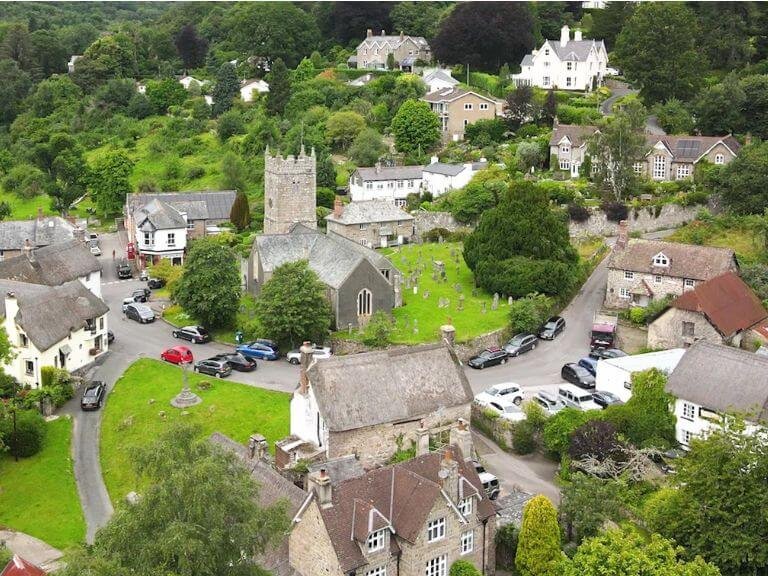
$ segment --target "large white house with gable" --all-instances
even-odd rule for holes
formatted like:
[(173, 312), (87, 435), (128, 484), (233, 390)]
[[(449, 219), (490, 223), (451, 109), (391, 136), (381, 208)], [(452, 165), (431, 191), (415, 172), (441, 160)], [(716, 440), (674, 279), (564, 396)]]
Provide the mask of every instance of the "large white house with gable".
[(575, 30), (574, 39), (570, 39), (570, 28), (566, 25), (562, 27), (560, 40), (545, 40), (541, 48), (525, 55), (521, 63), (521, 73), (511, 76), (516, 85), (528, 85), (546, 89), (553, 88), (565, 90), (589, 91), (602, 84), (608, 63), (608, 55), (603, 41), (590, 39), (584, 40), (580, 30)]

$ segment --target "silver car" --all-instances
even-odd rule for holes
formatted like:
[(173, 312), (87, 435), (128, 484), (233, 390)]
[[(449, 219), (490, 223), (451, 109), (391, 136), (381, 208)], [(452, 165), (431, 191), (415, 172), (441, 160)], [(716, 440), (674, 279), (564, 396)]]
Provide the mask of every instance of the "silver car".
[[(314, 359), (328, 359), (332, 354), (330, 347), (323, 346), (312, 344), (312, 355)], [(299, 349), (289, 351), (286, 355), (286, 358), (291, 364), (298, 365), (300, 361), (301, 354)]]
[(542, 408), (547, 415), (553, 415), (565, 408), (566, 406), (563, 401), (562, 401), (554, 395), (544, 391), (540, 391), (533, 396), (532, 401), (533, 402)]

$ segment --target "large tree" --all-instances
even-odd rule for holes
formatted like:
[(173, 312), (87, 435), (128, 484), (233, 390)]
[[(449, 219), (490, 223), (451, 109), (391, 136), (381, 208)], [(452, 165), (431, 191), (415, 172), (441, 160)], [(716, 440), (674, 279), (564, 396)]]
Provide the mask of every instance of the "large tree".
[(695, 16), (683, 3), (667, 2), (649, 2), (640, 4), (618, 37), (615, 50), (616, 58), (626, 77), (639, 85), (641, 95), (649, 105), (675, 97), (685, 101), (695, 96), (703, 81), (706, 64), (706, 57), (699, 48), (698, 43), (700, 36)]
[(391, 129), (395, 139), (395, 145), (398, 151), (408, 154), (425, 154), (437, 144), (440, 138), (440, 122), (437, 116), (430, 109), (426, 102), (414, 100), (407, 100), (400, 106), (391, 123)]
[(204, 64), (208, 48), (208, 43), (206, 39), (198, 35), (194, 25), (188, 23), (179, 32), (176, 36), (174, 43), (178, 53), (184, 65), (185, 70), (192, 68), (196, 68)]
[(637, 5), (633, 2), (608, 2), (604, 9), (593, 10), (591, 13), (592, 19), (592, 24), (590, 32), (591, 37), (598, 39), (602, 39), (606, 44), (608, 51), (613, 50), (617, 38), (626, 24), (635, 12)]
[(741, 79), (739, 83), (739, 88), (743, 91), (745, 100), (742, 109), (742, 115), (743, 119), (742, 130), (747, 131), (761, 139), (768, 140), (768, 75), (750, 75)]
[(428, 39), (432, 39), (436, 35), (440, 19), (447, 7), (442, 2), (420, 1), (403, 1), (394, 4), (390, 13), (393, 33), (403, 32), (408, 35), (422, 36)]
[(329, 15), (331, 24), (330, 33), (334, 40), (342, 45), (347, 45), (352, 41), (362, 40), (365, 36), (368, 28), (376, 35), (380, 34), (382, 30), (388, 33), (393, 33), (390, 14), (393, 4), (389, 2), (335, 1)]
[(535, 121), (538, 115), (538, 106), (534, 100), (533, 90), (530, 86), (522, 85), (507, 94), (505, 108), (508, 123), (511, 130), (517, 130), (522, 124)]
[(348, 111), (341, 111), (332, 113), (326, 122), (326, 134), (333, 144), (343, 151), (347, 150), (351, 144), (359, 134), (366, 126), (365, 119), (358, 112)]
[(733, 75), (729, 75), (722, 82), (706, 88), (700, 92), (694, 104), (694, 108), (697, 129), (704, 135), (724, 135), (739, 131), (745, 123), (742, 112), (746, 101), (746, 96), (740, 84)]
[(286, 105), (291, 96), (291, 80), (289, 71), (282, 59), (278, 58), (273, 64), (271, 69), (265, 80), (269, 83), (270, 89), (267, 98), (266, 108), (272, 114), (278, 115), (283, 113)]
[(366, 128), (359, 133), (350, 147), (349, 152), (350, 159), (359, 166), (372, 166), (387, 151), (387, 147), (384, 143), (381, 135), (375, 130), (371, 128)]
[(468, 65), (472, 69), (496, 73), (504, 63), (518, 63), (527, 52), (534, 48), (535, 39), (533, 33), (535, 24), (529, 3), (519, 2), (466, 2), (458, 4), (442, 22), (438, 33), (432, 43), (433, 51), (436, 59), (444, 63)]
[(268, 336), (283, 345), (296, 346), (306, 340), (322, 342), (327, 338), (332, 319), (330, 305), (325, 297), (326, 288), (305, 260), (282, 264), (275, 269), (270, 279), (265, 283), (257, 300), (257, 315), (260, 325)]
[(727, 71), (735, 70), (742, 67), (748, 62), (752, 49), (750, 45), (752, 29), (757, 23), (757, 11), (753, 2), (731, 2), (718, 1), (716, 2), (691, 2), (689, 5), (696, 14), (701, 28), (701, 36), (704, 40), (701, 44), (710, 64), (716, 69)]
[(250, 214), (250, 210), (247, 197), (242, 190), (238, 190), (236, 196), (235, 200), (232, 206), (230, 214), (230, 220), (240, 232), (246, 229), (250, 224), (251, 219)]
[(90, 193), (98, 208), (105, 217), (113, 213), (119, 212), (124, 204), (127, 193), (131, 191), (130, 178), (134, 167), (134, 163), (123, 150), (117, 150), (106, 153), (96, 160), (90, 173), (89, 184)]
[(0, 61), (0, 101), (4, 103), (0, 109), (0, 123), (9, 124), (15, 119), (20, 110), (22, 101), (28, 94), (31, 84), (30, 78), (28, 74), (19, 68), (18, 64), (14, 61), (9, 59), (4, 59)]
[(546, 496), (538, 495), (526, 503), (524, 508), (515, 561), (515, 565), (520, 576), (553, 576), (557, 575), (556, 568), (562, 557), (560, 546), (560, 530), (557, 520), (557, 512), (553, 504)]
[(579, 542), (586, 538), (596, 535), (606, 521), (620, 521), (623, 516), (623, 508), (621, 500), (621, 486), (620, 482), (598, 478), (581, 472), (573, 472), (562, 488), (562, 498), (559, 510), (562, 517), (567, 539)]
[(233, 250), (211, 237), (196, 240), (192, 243), (185, 264), (183, 277), (179, 280), (175, 293), (176, 299), (186, 312), (209, 328), (229, 326), (234, 320), (239, 307), (241, 291), (241, 283), (238, 259)]
[(218, 116), (232, 108), (233, 100), (240, 95), (240, 85), (235, 68), (231, 63), (225, 62), (219, 69), (217, 73), (216, 83), (212, 92), (213, 104), (212, 111), (215, 116)]
[(768, 143), (756, 143), (745, 147), (740, 151), (739, 156), (727, 165), (716, 179), (724, 202), (729, 209), (737, 214), (762, 214), (768, 206)]

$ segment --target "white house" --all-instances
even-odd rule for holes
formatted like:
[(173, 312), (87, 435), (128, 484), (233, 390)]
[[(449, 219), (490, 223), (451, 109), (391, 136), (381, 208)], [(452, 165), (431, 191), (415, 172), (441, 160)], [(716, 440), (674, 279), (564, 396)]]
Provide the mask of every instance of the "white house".
[(390, 200), (400, 207), (405, 206), (408, 194), (419, 193), (422, 186), (423, 176), (423, 166), (382, 166), (378, 164), (373, 167), (359, 167), (351, 176), (349, 182), (349, 193), (353, 202), (369, 200)]
[(452, 77), (451, 70), (446, 68), (434, 68), (430, 69), (425, 69), (423, 75), (422, 79), (427, 88), (427, 93), (432, 92), (446, 88), (452, 88), (458, 85), (459, 81)]
[(423, 170), (423, 178), (422, 187), (424, 191), (428, 191), (436, 198), (452, 190), (461, 188), (467, 185), (476, 173), (488, 167), (488, 163), (484, 158), (477, 162), (473, 162), (462, 164), (448, 164), (439, 162), (437, 157), (433, 156), (429, 165), (425, 166)]
[(705, 341), (698, 341), (688, 349), (667, 383), (667, 391), (675, 396), (674, 412), (676, 417), (676, 439), (686, 449), (693, 438), (702, 437), (722, 424), (724, 413), (740, 413), (746, 420), (746, 433), (753, 433), (758, 430), (757, 421), (764, 425), (768, 415), (768, 357), (731, 347), (715, 344)]
[(601, 360), (597, 362), (595, 390), (611, 392), (625, 402), (631, 397), (631, 380), (634, 373), (655, 368), (667, 374), (672, 374), (685, 353), (685, 349), (673, 349), (662, 351)]
[(74, 73), (76, 64), (77, 61), (83, 57), (83, 55), (72, 55), (69, 60), (67, 64), (68, 72), (70, 74)]
[(136, 249), (145, 261), (155, 262), (161, 258), (168, 258), (175, 264), (183, 263), (184, 250), (187, 244), (187, 213), (182, 211), (159, 199), (153, 199), (148, 203), (134, 211), (133, 216), (135, 227)]
[(374, 75), (371, 73), (367, 73), (352, 80), (346, 82), (347, 85), (355, 87), (361, 87), (366, 85), (374, 79)]
[(201, 88), (206, 81), (202, 81), (195, 78), (191, 76), (184, 76), (179, 79), (179, 83), (187, 90), (194, 84)]
[(589, 91), (602, 84), (608, 62), (608, 57), (604, 42), (600, 40), (584, 40), (580, 30), (576, 30), (571, 40), (569, 26), (562, 26), (560, 40), (545, 40), (541, 48), (525, 55), (521, 63), (521, 72), (511, 76), (516, 85), (529, 85), (546, 89), (553, 88), (568, 90)]
[(252, 102), (257, 94), (268, 93), (269, 91), (269, 84), (263, 80), (256, 79), (244, 80), (240, 88), (240, 93), (241, 99), (245, 102)]

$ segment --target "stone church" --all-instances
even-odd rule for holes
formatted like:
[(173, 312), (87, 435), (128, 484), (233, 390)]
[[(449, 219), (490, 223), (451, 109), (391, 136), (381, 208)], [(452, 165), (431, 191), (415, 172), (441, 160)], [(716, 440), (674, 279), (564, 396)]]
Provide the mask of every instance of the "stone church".
[(298, 156), (273, 156), (267, 149), (265, 159), (265, 179), (264, 232), (255, 239), (248, 262), (247, 289), (255, 295), (259, 293), (262, 285), (270, 279), (274, 270), (281, 265), (303, 259), (326, 286), (326, 295), (331, 305), (336, 330), (364, 325), (373, 313), (379, 310), (389, 312), (401, 302), (400, 289), (401, 274), (387, 258), (366, 247), (335, 234), (327, 235), (317, 230), (316, 209), (316, 160), (314, 149), (308, 156), (303, 148)]

